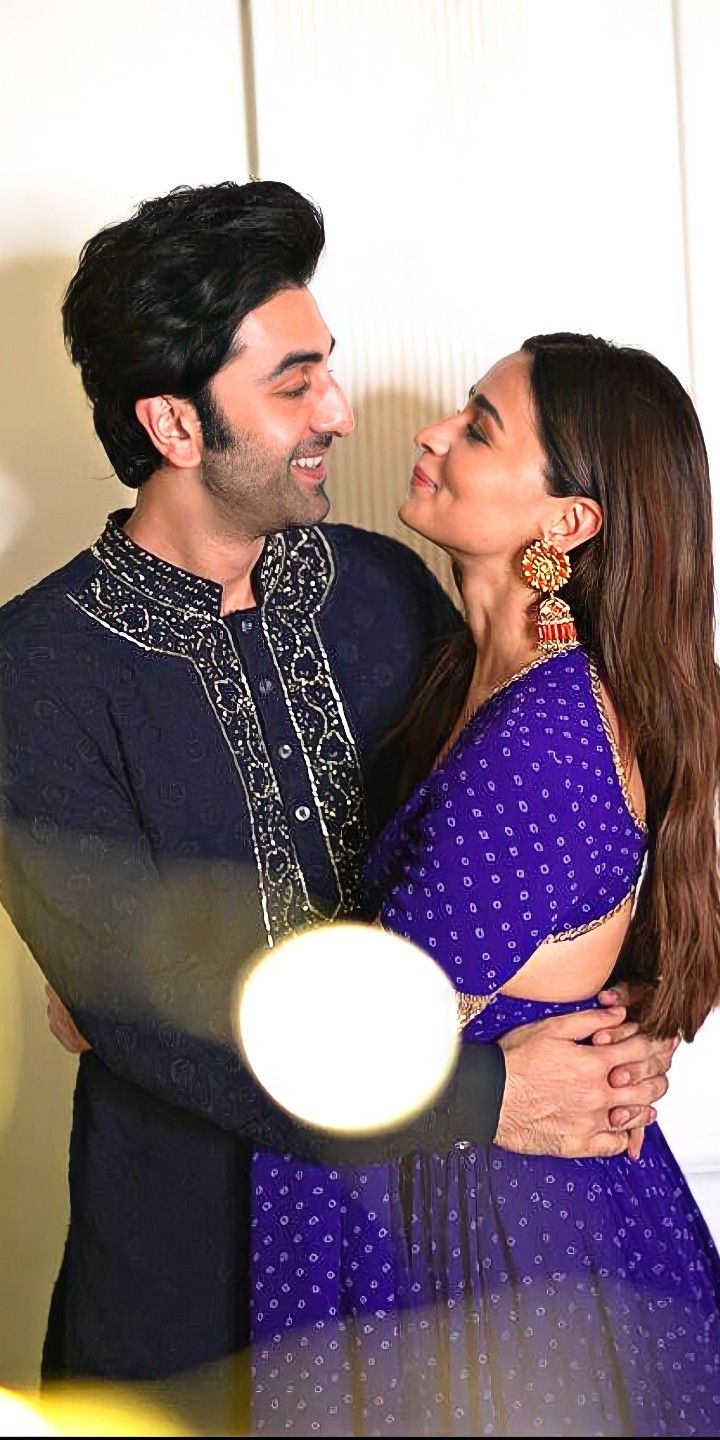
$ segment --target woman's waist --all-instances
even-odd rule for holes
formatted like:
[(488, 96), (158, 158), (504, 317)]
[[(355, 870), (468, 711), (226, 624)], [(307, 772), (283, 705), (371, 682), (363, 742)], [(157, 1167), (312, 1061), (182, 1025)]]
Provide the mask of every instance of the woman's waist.
[(481, 997), (485, 1003), (472, 1015), (474, 997), (462, 997), (461, 1008), (461, 1020), (465, 1020), (460, 1037), (463, 1043), (487, 1043), (495, 1040), (511, 1030), (556, 1016), (598, 1008), (599, 1003), (596, 995), (582, 999), (559, 1002), (531, 1000), (496, 992), (492, 997)]

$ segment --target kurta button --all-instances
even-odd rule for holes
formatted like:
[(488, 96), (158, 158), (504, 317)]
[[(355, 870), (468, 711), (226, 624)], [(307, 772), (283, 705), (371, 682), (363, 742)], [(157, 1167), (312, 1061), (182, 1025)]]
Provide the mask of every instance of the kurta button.
[(278, 754), (281, 759), (288, 759), (293, 753), (291, 744), (283, 743), (278, 748)]
[(244, 634), (250, 632), (253, 628), (253, 624), (252, 620), (246, 619), (241, 621), (241, 630)]
[(268, 695), (273, 689), (273, 681), (269, 679), (262, 679), (259, 683), (259, 690), (262, 695)]
[(295, 816), (298, 821), (303, 822), (307, 821), (310, 817), (310, 809), (305, 805), (300, 805), (295, 810)]

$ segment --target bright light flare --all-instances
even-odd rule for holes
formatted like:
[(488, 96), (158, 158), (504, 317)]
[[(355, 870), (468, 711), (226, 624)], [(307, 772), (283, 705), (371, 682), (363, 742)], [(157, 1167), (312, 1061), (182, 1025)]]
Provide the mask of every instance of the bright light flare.
[(46, 1421), (32, 1403), (21, 1396), (5, 1388), (0, 1388), (0, 1437), (28, 1437), (51, 1436), (59, 1433), (50, 1423)]
[(445, 974), (429, 956), (409, 941), (373, 925), (334, 924), (308, 929), (262, 954), (243, 976), (237, 997), (236, 1030), (244, 1058), (261, 1084), (279, 1105), (302, 1121), (327, 1130), (348, 1134), (379, 1132), (405, 1122), (428, 1106), (448, 1082), (455, 1063), (458, 1045), (458, 1019), (454, 989)]
[(189, 1434), (171, 1416), (148, 1402), (129, 1393), (121, 1386), (77, 1383), (50, 1387), (39, 1396), (26, 1396), (7, 1389), (0, 1389), (0, 1437), (38, 1437), (42, 1436), (87, 1437), (183, 1436)]

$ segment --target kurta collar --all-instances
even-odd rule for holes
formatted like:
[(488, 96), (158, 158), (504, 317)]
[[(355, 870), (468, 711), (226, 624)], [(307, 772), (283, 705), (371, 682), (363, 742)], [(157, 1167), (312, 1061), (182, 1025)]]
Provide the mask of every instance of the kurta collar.
[[(102, 534), (92, 548), (94, 555), (118, 580), (151, 601), (184, 614), (221, 618), (223, 588), (218, 583), (191, 573), (147, 551), (128, 535), (123, 527), (132, 511), (124, 509), (111, 513)], [(286, 610), (299, 604), (312, 614), (322, 606), (333, 584), (335, 569), (331, 549), (320, 527), (298, 528), (268, 536), (261, 556), (253, 572), (253, 585), (264, 610), (270, 601)]]

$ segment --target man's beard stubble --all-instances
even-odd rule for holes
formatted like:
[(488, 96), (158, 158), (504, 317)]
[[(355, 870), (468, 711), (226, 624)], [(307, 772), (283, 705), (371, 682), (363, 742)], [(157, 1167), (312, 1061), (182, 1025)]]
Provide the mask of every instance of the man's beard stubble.
[(253, 432), (232, 430), (212, 401), (198, 408), (203, 431), (204, 448), (200, 474), (201, 483), (233, 533), (256, 536), (282, 531), (290, 527), (315, 524), (325, 518), (330, 507), (323, 482), (305, 491), (293, 478), (289, 467), (295, 454), (282, 459), (265, 446)]

